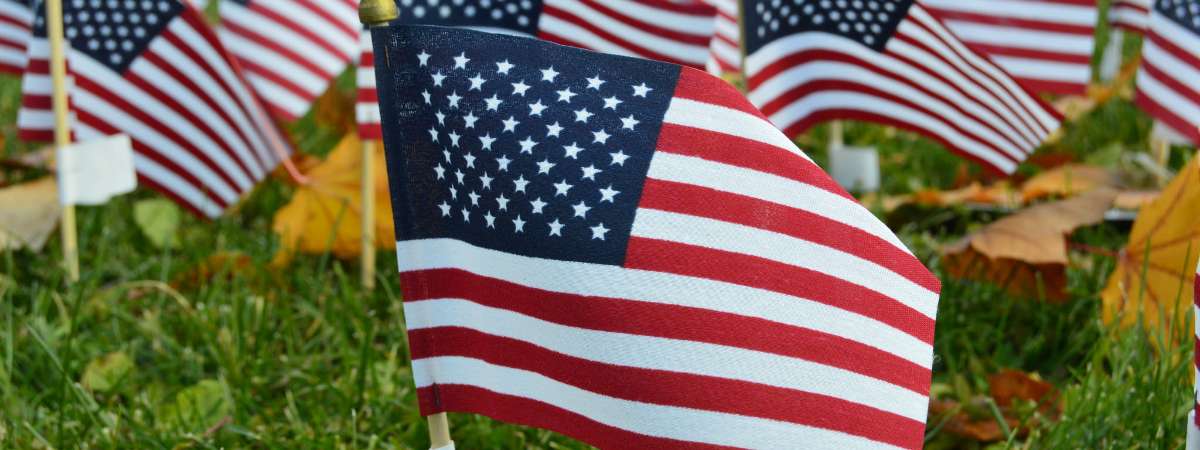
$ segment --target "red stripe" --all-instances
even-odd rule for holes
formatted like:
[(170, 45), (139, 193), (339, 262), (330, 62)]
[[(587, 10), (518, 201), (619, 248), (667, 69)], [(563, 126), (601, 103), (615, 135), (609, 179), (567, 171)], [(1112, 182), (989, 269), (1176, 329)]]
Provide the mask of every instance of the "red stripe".
[(412, 346), (412, 360), (444, 356), (458, 356), (484, 360), (491, 364), (534, 372), (568, 385), (609, 397), (645, 403), (710, 411), (776, 420), (841, 432), (899, 446), (917, 448), (923, 440), (924, 424), (892, 413), (833, 397), (730, 379), (675, 372), (612, 365), (564, 355), (523, 341), (486, 334), (466, 328), (445, 327), (410, 331), (410, 342), (428, 342), (429, 346)]
[(380, 124), (374, 123), (360, 123), (357, 128), (358, 135), (362, 139), (371, 139), (375, 140), (382, 139), (382, 128)]
[[(632, 27), (643, 30), (655, 36), (695, 46), (703, 46), (708, 44), (711, 37), (710, 33), (686, 33), (662, 27), (655, 17), (637, 18), (631, 16), (626, 12), (619, 12), (602, 3), (595, 0), (575, 0), (606, 17), (626, 24)], [(701, 3), (688, 4), (682, 3), (675, 4), (665, 0), (641, 0), (639, 4), (670, 13), (689, 15), (701, 18), (711, 18), (715, 16), (715, 10), (708, 6)]]
[[(262, 65), (255, 61), (247, 59), (241, 59), (239, 64), (249, 73), (261, 77), (300, 98), (310, 105), (320, 93), (311, 92), (270, 67)], [(298, 119), (298, 115), (279, 106), (269, 98), (262, 98), (268, 107), (272, 109), (272, 113), (281, 119), (287, 121), (292, 121)], [(257, 90), (256, 94), (262, 95)]]
[[(280, 44), (277, 40), (260, 34), (255, 30), (245, 28), (233, 22), (227, 22), (222, 25), (228, 32), (258, 44), (273, 53), (311, 72), (313, 76), (331, 78), (336, 75), (329, 69), (317, 64), (312, 59), (296, 53)], [(237, 58), (244, 63), (250, 63), (255, 62), (252, 57), (242, 57)], [(277, 72), (281, 68), (276, 67)]]
[(684, 449), (709, 450), (732, 449), (732, 447), (722, 447), (648, 436), (634, 433), (600, 423), (573, 412), (541, 402), (520, 397), (501, 394), (473, 386), (440, 384), (417, 390), (421, 413), (427, 415), (443, 412), (479, 413), (506, 422), (552, 430), (602, 448), (639, 450), (652, 449)]
[[(252, 1), (246, 9), (259, 16), (255, 19), (267, 22), (272, 22), (302, 36), (305, 40), (305, 44), (321, 48), (333, 55), (343, 57), (347, 63), (353, 55), (348, 55), (330, 43), (328, 37), (319, 35), (307, 25), (295, 21), (268, 8), (262, 7)], [(305, 8), (322, 17), (323, 21), (345, 32), (346, 35), (357, 39), (359, 31), (355, 26), (341, 23), (322, 8), (309, 1), (296, 1), (292, 7)], [(281, 46), (268, 36), (261, 35), (262, 30), (254, 30), (238, 27), (238, 34), (274, 49), (299, 63), (306, 58), (302, 55), (297, 55)], [(326, 73), (331, 76), (337, 75), (314, 65), (316, 73)], [(233, 25), (232, 21), (222, 21), (223, 26)]]
[[(1173, 102), (1182, 102), (1191, 103), (1200, 109), (1200, 92), (1195, 91), (1195, 85), (1190, 86), (1173, 75), (1161, 69), (1151, 60), (1143, 60), (1142, 70), (1164, 85), (1178, 97), (1170, 100)], [(1200, 69), (1200, 65), (1196, 65), (1195, 68)], [(1168, 103), (1165, 98), (1161, 101)], [(1200, 122), (1200, 117), (1195, 119)]]
[(741, 111), (755, 116), (765, 120), (769, 119), (743, 95), (735, 89), (731, 89), (729, 83), (704, 71), (688, 68), (682, 68), (679, 74), (674, 96), (716, 105)]
[(1060, 81), (1038, 79), (1032, 78), (1020, 77), (1015, 79), (1028, 89), (1033, 91), (1051, 93), (1061, 95), (1082, 95), (1086, 94), (1089, 84), (1085, 83), (1064, 82)]
[[(1156, 32), (1151, 32), (1146, 37), (1162, 50), (1171, 55), (1185, 65), (1189, 67), (1200, 68), (1200, 55), (1192, 53), (1188, 50), (1181, 47), (1170, 39), (1163, 36)], [(1198, 43), (1200, 43), (1200, 36), (1194, 36)]]
[(378, 90), (371, 88), (361, 88), (357, 90), (356, 103), (378, 103)]
[(434, 269), (401, 273), (406, 302), (448, 298), (466, 299), (482, 305), (511, 311), (561, 325), (592, 330), (701, 342), (753, 350), (840, 368), (881, 380), (924, 395), (928, 393), (930, 370), (912, 362), (870, 346), (820, 331), (788, 325), (763, 319), (705, 309), (624, 299), (562, 293), (532, 288), (502, 280), (453, 269)]
[[(997, 15), (931, 7), (926, 9), (943, 21), (952, 20), (1002, 26), (1012, 28), (1016, 31), (1041, 31), (1092, 36), (1095, 31), (1094, 25), (1075, 25), (1065, 22), (1054, 22), (1055, 17), (1046, 17), (1042, 20), (1032, 20), (1009, 16)], [(1019, 7), (1014, 5), (1013, 10)]]
[[(552, 5), (543, 5), (543, 13), (573, 24), (588, 31), (605, 40), (620, 46), (644, 58), (670, 62), (696, 67), (702, 66), (703, 62), (688, 61), (669, 55), (661, 53), (653, 49), (620, 37), (609, 30), (593, 23), (593, 18), (587, 17), (580, 17), (571, 12), (557, 8)], [(583, 48), (591, 48), (586, 45), (576, 41), (572, 37), (553, 34), (543, 29), (539, 31), (539, 38)], [(701, 47), (706, 49), (709, 42), (708, 37), (701, 39), (690, 39), (694, 42), (664, 36), (685, 45)], [(621, 20), (616, 13), (603, 7), (590, 5), (590, 0), (578, 0), (582, 3), (586, 3), (598, 12), (609, 11), (614, 20)], [(635, 22), (631, 25), (641, 28), (647, 28), (648, 24)]]
[(27, 18), (20, 18), (3, 14), (0, 14), (0, 24), (8, 24), (13, 26), (19, 28), (26, 30), (31, 30), (31, 24), (25, 20)]
[(804, 298), (871, 318), (886, 324), (928, 343), (933, 343), (934, 320), (896, 300), (868, 288), (819, 272), (753, 256), (647, 238), (630, 237), (625, 267), (717, 280)]
[(1038, 50), (973, 42), (968, 42), (967, 45), (976, 51), (989, 56), (996, 55), (1039, 60), (1043, 60), (1050, 63), (1071, 64), (1086, 66), (1090, 65), (1091, 59), (1091, 53), (1085, 54), (1068, 53), (1051, 49), (1042, 49)]
[[(1135, 102), (1140, 108), (1156, 119), (1166, 124), (1171, 128), (1190, 140), (1194, 143), (1200, 143), (1200, 130), (1197, 129), (1197, 124), (1190, 122), (1185, 118), (1177, 114), (1174, 109), (1163, 105), (1159, 99), (1140, 90), (1138, 90)], [(1150, 66), (1143, 66), (1144, 70)]]

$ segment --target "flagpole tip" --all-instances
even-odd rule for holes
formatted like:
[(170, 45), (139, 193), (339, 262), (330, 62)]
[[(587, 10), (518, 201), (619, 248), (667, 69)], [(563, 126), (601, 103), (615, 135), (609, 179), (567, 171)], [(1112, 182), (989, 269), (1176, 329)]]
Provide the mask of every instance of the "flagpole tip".
[(398, 17), (398, 11), (394, 0), (361, 0), (359, 7), (359, 16), (362, 23), (368, 26), (372, 26), (383, 25), (394, 20)]

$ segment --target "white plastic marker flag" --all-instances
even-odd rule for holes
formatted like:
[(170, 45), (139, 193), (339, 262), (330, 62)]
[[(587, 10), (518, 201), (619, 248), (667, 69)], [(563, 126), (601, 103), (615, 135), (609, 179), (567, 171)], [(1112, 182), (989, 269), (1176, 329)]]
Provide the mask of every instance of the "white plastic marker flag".
[(98, 205), (106, 202), (113, 197), (132, 191), (137, 185), (131, 138), (127, 135), (119, 134), (72, 145), (58, 151), (57, 157), (60, 203), (67, 204)]

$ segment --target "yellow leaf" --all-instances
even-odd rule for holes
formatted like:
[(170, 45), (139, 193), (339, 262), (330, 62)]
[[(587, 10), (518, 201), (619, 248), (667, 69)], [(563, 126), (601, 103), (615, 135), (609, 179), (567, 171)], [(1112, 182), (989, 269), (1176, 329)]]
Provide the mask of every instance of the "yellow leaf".
[(1192, 289), (1200, 246), (1200, 158), (1194, 158), (1161, 193), (1156, 199), (1141, 208), (1130, 234), (1128, 245), (1119, 252), (1117, 266), (1101, 294), (1103, 301), (1103, 317), (1106, 322), (1129, 326), (1144, 318), (1146, 327), (1163, 330), (1169, 342), (1182, 343), (1190, 339), (1192, 328), (1188, 312), (1193, 301)]
[(35, 251), (40, 250), (57, 224), (61, 211), (58, 199), (56, 180), (52, 177), (46, 177), (31, 182), (0, 189), (0, 249), (27, 247)]
[[(324, 161), (312, 167), (305, 175), (311, 180), (308, 185), (298, 186), (290, 203), (275, 213), (273, 228), (281, 237), (283, 247), (275, 257), (274, 264), (284, 264), (297, 252), (321, 254), (328, 251), (340, 258), (351, 258), (361, 253), (361, 229), (362, 201), (361, 197), (362, 149), (356, 134), (349, 133)], [(386, 173), (386, 165), (382, 146), (377, 143), (373, 152), (375, 171), (374, 187), (376, 248), (393, 249), (395, 245), (393, 222)]]

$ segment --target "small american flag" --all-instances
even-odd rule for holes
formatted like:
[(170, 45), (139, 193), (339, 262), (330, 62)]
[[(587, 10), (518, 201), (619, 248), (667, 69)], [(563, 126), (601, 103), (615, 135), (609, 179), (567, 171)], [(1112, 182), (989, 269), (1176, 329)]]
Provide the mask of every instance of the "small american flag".
[(1109, 21), (1112, 25), (1136, 32), (1144, 32), (1146, 28), (1150, 7), (1152, 0), (1114, 0), (1109, 9)]
[(31, 30), (33, 15), (30, 5), (30, 0), (0, 0), (0, 73), (19, 74), (25, 70), (27, 55), (27, 43), (31, 36)]
[(316, 98), (327, 89), (332, 79), (344, 71), (359, 52), (359, 31), (361, 26), (357, 13), (357, 0), (227, 0), (220, 3), (221, 25), (218, 32), (221, 40), (238, 61), (253, 87), (274, 114), (283, 120), (294, 120), (307, 112)]
[(920, 3), (909, 0), (826, 0), (796, 6), (768, 0), (747, 0), (744, 7), (748, 57), (745, 64), (750, 100), (789, 135), (798, 134), (822, 120), (853, 119), (880, 122), (917, 131), (935, 139), (960, 154), (998, 172), (1009, 174), (1060, 125), (1058, 114), (1019, 85), (1006, 72), (985, 57), (970, 50)]
[(1200, 54), (1200, 0), (1156, 0), (1151, 12), (1142, 48), (1142, 64), (1137, 77), (1136, 103), (1141, 108), (1179, 134), (1194, 143), (1200, 143)]
[(705, 0), (715, 8), (717, 12), (715, 20), (714, 33), (710, 43), (710, 57), (706, 67), (709, 73), (717, 75), (740, 72), (741, 68), (742, 51), (740, 41), (740, 26), (738, 16), (738, 0)]
[[(123, 132), (132, 138), (140, 183), (151, 186), (202, 217), (215, 217), (237, 201), (280, 162), (279, 155), (290, 152), (284, 139), (233, 64), (199, 11), (179, 0), (77, 1), (64, 2), (64, 30), (69, 50), (66, 58), (74, 83), (69, 92), (75, 135), (80, 141)], [(50, 102), (49, 49), (41, 6), (29, 47), (30, 63), (23, 82), (24, 98), (19, 120), (23, 136), (47, 137), (54, 125)]]
[(377, 68), (400, 268), (416, 383), (422, 412), (478, 412), (503, 420), (552, 429), (604, 448), (830, 447), (851, 448), (921, 447), (926, 414), (939, 283), (883, 224), (852, 198), (727, 83), (698, 70), (641, 59), (600, 54), (518, 37), (439, 27), (397, 26), (374, 30)]
[(357, 88), (356, 109), (356, 115), (359, 138), (364, 139), (382, 139), (378, 99), (374, 68), (374, 52), (370, 32), (362, 31), (360, 40), (361, 50), (356, 73)]
[(1094, 39), (1098, 10), (1094, 0), (922, 0), (923, 4), (936, 16), (962, 41), (986, 56), (1032, 90), (1060, 94), (1085, 94), (1092, 78), (1091, 61), (1095, 44)]

